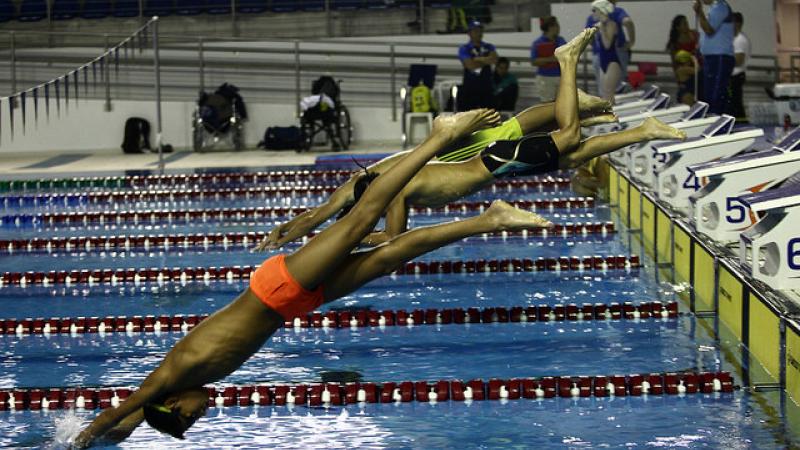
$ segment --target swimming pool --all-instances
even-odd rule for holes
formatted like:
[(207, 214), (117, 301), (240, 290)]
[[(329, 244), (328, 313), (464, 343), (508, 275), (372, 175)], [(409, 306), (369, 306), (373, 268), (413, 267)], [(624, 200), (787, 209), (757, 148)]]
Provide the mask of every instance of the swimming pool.
[[(794, 436), (779, 416), (779, 393), (723, 392), (638, 395), (643, 381), (630, 375), (644, 374), (669, 383), (664, 373), (679, 373), (683, 389), (694, 382), (684, 374), (731, 372), (737, 386), (744, 355), (720, 345), (715, 317), (693, 317), (680, 302), (678, 315), (671, 309), (686, 286), (670, 284), (641, 249), (637, 239), (614, 221), (612, 209), (585, 199), (572, 199), (564, 179), (523, 179), (493, 187), (446, 209), (417, 211), (411, 218), (412, 227), (475, 214), (493, 198), (523, 202), (562, 226), (545, 237), (536, 233), (473, 237), (423, 256), (393, 276), (380, 279), (329, 306), (334, 312), (280, 330), (261, 351), (211, 393), (212, 403), (239, 405), (254, 401), (249, 389), (268, 386), (256, 403), (276, 402), (276, 384), (309, 388), (308, 405), (215, 406), (187, 435), (186, 448), (254, 447), (531, 448), (564, 447), (637, 447), (786, 448)], [(55, 429), (72, 429), (76, 420), (64, 410), (30, 410), (39, 388), (48, 399), (52, 388), (89, 388), (60, 391), (54, 402), (108, 402), (108, 388), (136, 386), (194, 321), (226, 304), (245, 287), (247, 270), (268, 256), (247, 251), (277, 221), (283, 220), (289, 206), (314, 206), (343, 176), (309, 167), (304, 174), (260, 175), (247, 172), (204, 178), (196, 173), (147, 190), (149, 197), (129, 195), (131, 180), (97, 182), (8, 186), (14, 191), (3, 194), (0, 266), (4, 274), (0, 390), (17, 393), (19, 411), (0, 410), (0, 445), (33, 448), (54, 444)], [(123, 446), (158, 448), (177, 443), (143, 425)], [(387, 402), (348, 402), (348, 394), (372, 388), (383, 383)], [(321, 406), (320, 389), (342, 395)], [(74, 413), (87, 421), (98, 411), (87, 407)], [(549, 392), (546, 377), (562, 377), (554, 391)], [(472, 399), (464, 402), (461, 383), (472, 387)], [(4, 319), (61, 318), (29, 322)], [(430, 402), (430, 391), (437, 392), (439, 401)]]

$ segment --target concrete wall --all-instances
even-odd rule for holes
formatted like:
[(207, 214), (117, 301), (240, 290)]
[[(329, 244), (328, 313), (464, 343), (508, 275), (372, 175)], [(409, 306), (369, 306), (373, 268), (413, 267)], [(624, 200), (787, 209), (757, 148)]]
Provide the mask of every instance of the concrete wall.
[[(0, 153), (52, 151), (56, 149), (66, 152), (97, 151), (119, 152), (123, 137), (125, 119), (134, 116), (142, 117), (150, 121), (153, 128), (151, 143), (155, 143), (155, 107), (152, 101), (114, 101), (112, 111), (107, 113), (104, 109), (104, 102), (99, 100), (79, 100), (77, 104), (73, 101), (66, 112), (63, 103), (60, 117), (52, 104), (49, 119), (45, 117), (44, 106), (40, 101), (39, 121), (34, 123), (32, 102), (28, 102), (26, 132), (22, 132), (21, 108), (16, 108), (13, 140), (7, 105), (3, 103), (0, 121)], [(400, 141), (400, 123), (391, 121), (391, 110), (387, 108), (360, 107), (350, 109), (352, 120), (356, 124), (353, 138), (361, 142), (378, 141)], [(294, 118), (294, 104), (250, 103), (248, 107), (251, 120), (245, 123), (245, 138), (248, 146), (255, 146), (262, 137), (267, 126), (287, 126), (299, 123)], [(163, 102), (162, 113), (164, 127), (163, 142), (171, 144), (178, 149), (191, 147), (191, 118), (194, 102)]]

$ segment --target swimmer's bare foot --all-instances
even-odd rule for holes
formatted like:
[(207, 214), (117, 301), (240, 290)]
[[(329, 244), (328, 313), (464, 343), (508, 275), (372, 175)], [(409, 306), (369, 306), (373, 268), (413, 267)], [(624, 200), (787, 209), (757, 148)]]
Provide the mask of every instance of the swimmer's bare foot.
[(437, 134), (442, 136), (451, 141), (479, 130), (495, 126), (499, 124), (501, 119), (500, 114), (494, 109), (477, 109), (459, 113), (454, 115), (444, 116), (437, 117), (434, 121), (431, 135)]
[(482, 215), (492, 222), (497, 231), (514, 231), (519, 230), (553, 226), (552, 223), (537, 214), (531, 212), (520, 210), (501, 200), (496, 200), (491, 205)]
[(579, 110), (585, 112), (610, 112), (612, 109), (612, 104), (607, 100), (599, 97), (593, 96), (580, 89), (577, 89), (577, 93)]
[(606, 113), (587, 117), (583, 119), (581, 119), (580, 123), (582, 127), (589, 127), (603, 124), (614, 123), (618, 121), (618, 117), (612, 113)]
[(655, 118), (651, 117), (644, 120), (640, 126), (640, 129), (645, 132), (645, 133), (650, 140), (660, 139), (669, 140), (678, 140), (682, 141), (686, 140), (687, 136), (685, 132), (668, 125)]
[(578, 60), (583, 52), (594, 37), (597, 30), (596, 28), (587, 28), (566, 44), (557, 48), (554, 53), (554, 56), (561, 65), (568, 64), (575, 64)]

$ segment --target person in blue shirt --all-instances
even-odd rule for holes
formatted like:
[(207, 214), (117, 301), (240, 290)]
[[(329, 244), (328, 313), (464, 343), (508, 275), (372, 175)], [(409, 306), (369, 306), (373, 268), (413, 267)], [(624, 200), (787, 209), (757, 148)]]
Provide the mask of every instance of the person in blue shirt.
[(464, 67), (462, 85), (458, 92), (458, 110), (461, 111), (494, 106), (492, 65), (497, 63), (498, 57), (495, 46), (482, 40), (483, 36), (483, 25), (477, 21), (471, 21), (467, 30), (471, 41), (459, 47), (459, 59)]
[[(734, 49), (733, 44), (735, 33), (733, 18), (733, 12), (726, 0), (695, 0), (693, 7), (700, 25), (701, 33), (700, 51), (703, 57), (703, 96), (702, 100), (709, 104), (709, 112), (716, 114), (721, 114), (725, 111), (730, 80), (735, 64)], [(703, 4), (711, 6), (707, 16), (704, 11)]]
[[(624, 80), (632, 54), (632, 49), (635, 44), (636, 38), (636, 31), (634, 22), (625, 9), (618, 6), (618, 0), (609, 0), (614, 7), (612, 12), (608, 15), (610, 19), (616, 23), (619, 30), (616, 39), (617, 54), (623, 77), (622, 82)], [(598, 89), (598, 93), (602, 98), (603, 94), (600, 90), (603, 80), (603, 73), (600, 62), (600, 42), (598, 40), (592, 43), (593, 61), (593, 66), (595, 73)], [(598, 21), (594, 14), (590, 14), (587, 19), (586, 28), (597, 26)]]
[(540, 28), (543, 34), (531, 44), (531, 64), (537, 68), (536, 86), (537, 90), (537, 97), (543, 102), (548, 102), (554, 100), (560, 78), (560, 69), (557, 61), (554, 55), (555, 49), (566, 44), (565, 39), (559, 35), (560, 31), (560, 25), (555, 17), (552, 16), (541, 19)]

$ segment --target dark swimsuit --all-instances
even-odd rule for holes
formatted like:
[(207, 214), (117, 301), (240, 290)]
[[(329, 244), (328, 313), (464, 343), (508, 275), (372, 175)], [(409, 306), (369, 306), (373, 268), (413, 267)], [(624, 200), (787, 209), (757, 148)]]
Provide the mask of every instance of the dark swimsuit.
[[(606, 73), (611, 63), (615, 62), (621, 65), (620, 62), (616, 46), (613, 44), (610, 49), (606, 49), (602, 41), (602, 39), (599, 34), (596, 35), (596, 39), (599, 39), (598, 54), (601, 67), (602, 71)], [(617, 37), (615, 36), (613, 42), (616, 43)]]
[(487, 169), (497, 178), (515, 176), (524, 176), (549, 172), (559, 169), (559, 150), (549, 133), (538, 133), (529, 135), (518, 140), (504, 140), (496, 141), (486, 147), (481, 154), (482, 160)]

